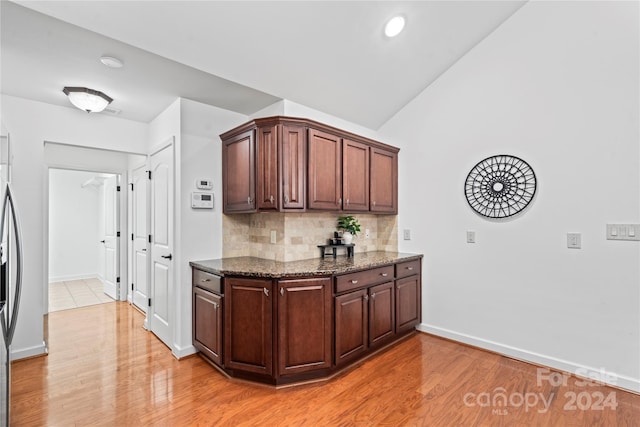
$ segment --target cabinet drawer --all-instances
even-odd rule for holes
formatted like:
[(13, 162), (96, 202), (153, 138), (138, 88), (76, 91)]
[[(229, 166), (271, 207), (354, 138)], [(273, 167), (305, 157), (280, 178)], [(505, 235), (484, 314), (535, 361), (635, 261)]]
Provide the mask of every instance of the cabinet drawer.
[(421, 260), (412, 260), (414, 261), (409, 261), (396, 264), (395, 278), (399, 278), (407, 277), (409, 276), (420, 273), (420, 268)]
[(336, 277), (336, 293), (339, 293), (368, 286), (387, 281), (393, 278), (394, 270), (394, 266), (388, 266), (342, 275)]
[(198, 269), (193, 269), (193, 285), (210, 291), (218, 294), (222, 294), (223, 290), (221, 277)]

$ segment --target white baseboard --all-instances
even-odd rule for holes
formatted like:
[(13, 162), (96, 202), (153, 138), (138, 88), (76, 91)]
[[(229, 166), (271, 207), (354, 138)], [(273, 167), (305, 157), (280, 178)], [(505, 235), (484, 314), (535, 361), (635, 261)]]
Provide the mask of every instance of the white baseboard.
[(11, 349), (11, 355), (10, 357), (12, 361), (37, 356), (49, 354), (45, 343), (43, 341), (42, 344), (35, 346), (27, 348), (18, 349), (14, 348)]
[(424, 332), (488, 350), (519, 360), (544, 366), (576, 375), (581, 377), (590, 378), (597, 378), (612, 386), (630, 391), (636, 393), (640, 393), (640, 378), (634, 378), (612, 372), (607, 372), (603, 375), (602, 369), (590, 367), (573, 362), (525, 350), (461, 333), (423, 323), (417, 326), (418, 330)]
[(174, 344), (174, 348), (172, 352), (174, 356), (178, 359), (180, 359), (190, 355), (194, 354), (198, 351), (197, 350), (193, 345), (189, 345), (185, 347), (180, 347)]
[(99, 275), (97, 274), (82, 274), (78, 275), (71, 275), (63, 276), (49, 277), (49, 283), (59, 282), (64, 281), (68, 281), (86, 279), (93, 279), (97, 278), (100, 279)]

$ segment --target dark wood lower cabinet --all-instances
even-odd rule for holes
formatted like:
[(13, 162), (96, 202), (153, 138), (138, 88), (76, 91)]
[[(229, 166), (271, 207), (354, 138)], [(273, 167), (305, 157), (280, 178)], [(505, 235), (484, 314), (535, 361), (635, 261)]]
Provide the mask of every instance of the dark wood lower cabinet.
[(221, 365), (223, 361), (223, 297), (200, 288), (196, 287), (193, 294), (193, 336), (194, 346), (199, 350), (206, 354), (209, 359), (218, 364)]
[(395, 335), (395, 322), (394, 316), (395, 312), (394, 299), (394, 282), (388, 282), (369, 288), (369, 345), (373, 347), (387, 341)]
[(399, 333), (414, 329), (416, 325), (420, 323), (421, 315), (421, 281), (419, 275), (414, 275), (396, 280), (396, 331)]
[(326, 377), (404, 335), (412, 331), (421, 320), (421, 259), (415, 258), (407, 261), (376, 266), (368, 270), (348, 271), (343, 274), (321, 277), (305, 277), (266, 279), (244, 276), (219, 276), (193, 268), (193, 344), (202, 354), (232, 376), (274, 384), (284, 384)]
[(318, 279), (306, 279), (284, 280), (278, 282), (278, 323), (279, 375), (290, 375), (325, 368), (330, 368), (332, 357), (332, 307), (331, 278), (320, 278)]
[(273, 286), (271, 280), (263, 280), (239, 278), (225, 278), (225, 349), (224, 366), (229, 369), (266, 375), (273, 375), (272, 323), (273, 317)]
[(366, 351), (368, 347), (368, 291), (365, 289), (335, 297), (335, 341), (336, 365), (342, 365), (363, 355)]

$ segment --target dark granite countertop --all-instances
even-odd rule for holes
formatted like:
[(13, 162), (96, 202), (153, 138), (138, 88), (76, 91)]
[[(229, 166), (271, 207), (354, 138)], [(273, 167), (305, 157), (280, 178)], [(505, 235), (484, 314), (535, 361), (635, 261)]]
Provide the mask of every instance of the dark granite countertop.
[(423, 254), (414, 254), (393, 252), (375, 251), (376, 252), (357, 253), (352, 257), (341, 256), (309, 259), (296, 261), (282, 262), (253, 257), (243, 257), (216, 259), (189, 262), (192, 267), (211, 273), (223, 276), (228, 275), (241, 275), (265, 278), (275, 278), (305, 276), (325, 276), (341, 274), (349, 272), (368, 269), (379, 266), (422, 258)]

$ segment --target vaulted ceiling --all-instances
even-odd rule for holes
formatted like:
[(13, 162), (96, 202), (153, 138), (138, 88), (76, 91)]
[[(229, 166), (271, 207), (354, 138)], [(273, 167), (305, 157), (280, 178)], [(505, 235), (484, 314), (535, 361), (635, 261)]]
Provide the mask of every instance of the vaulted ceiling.
[[(120, 110), (119, 117), (146, 122), (150, 121), (178, 96), (250, 115), (280, 99), (287, 99), (373, 129), (378, 128), (522, 6), (525, 1), (216, 1), (19, 1), (14, 3), (1, 1), (1, 93), (59, 105), (71, 106), (62, 91), (63, 86), (84, 86), (103, 91), (114, 99), (110, 108)], [(405, 31), (391, 39), (383, 35), (384, 23), (396, 13), (406, 17)], [(101, 65), (99, 58), (104, 55), (115, 56), (124, 62), (124, 68), (114, 69)]]

